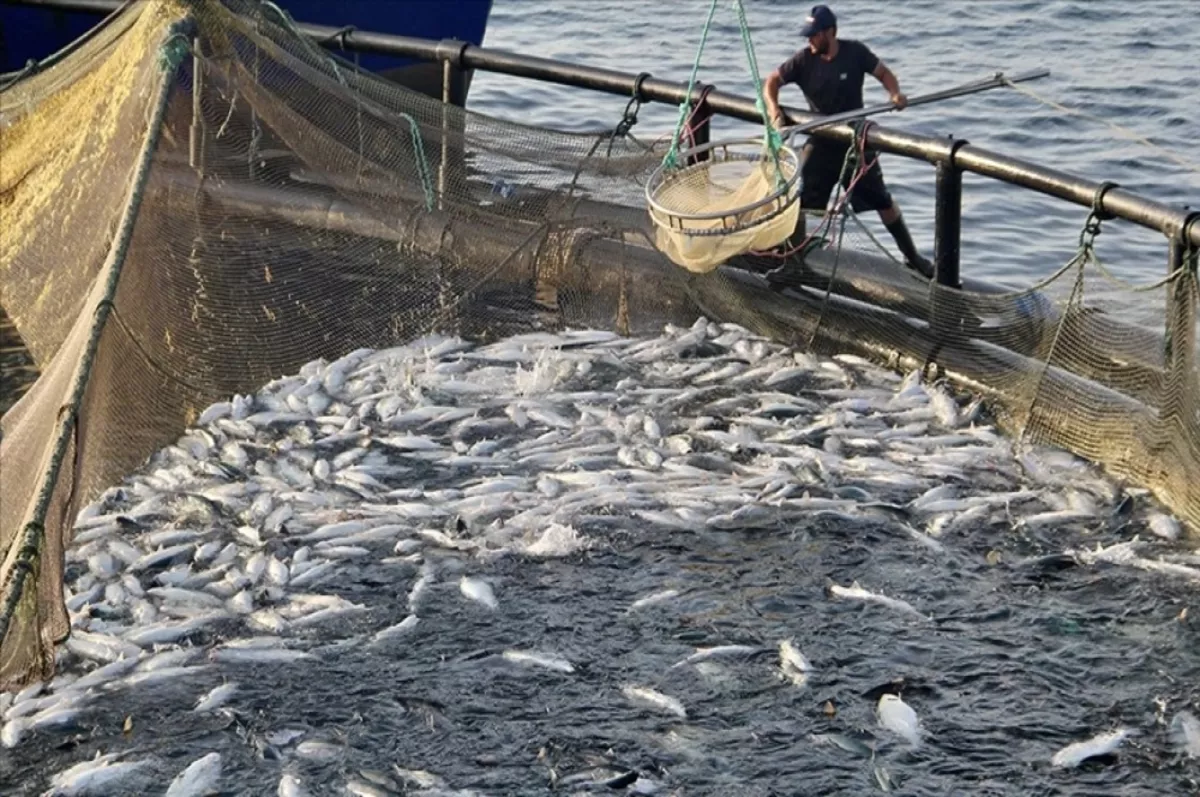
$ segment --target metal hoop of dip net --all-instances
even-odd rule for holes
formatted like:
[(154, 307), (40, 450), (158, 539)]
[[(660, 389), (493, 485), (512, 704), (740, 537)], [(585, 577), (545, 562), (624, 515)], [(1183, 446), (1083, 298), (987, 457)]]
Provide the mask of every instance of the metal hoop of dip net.
[(656, 228), (656, 246), (675, 263), (695, 273), (709, 272), (731, 257), (752, 250), (769, 249), (787, 240), (795, 230), (799, 215), (800, 157), (788, 146), (767, 147), (762, 139), (740, 139), (707, 144), (680, 151), (676, 163), (688, 165), (661, 165), (650, 175), (645, 190), (649, 213)]

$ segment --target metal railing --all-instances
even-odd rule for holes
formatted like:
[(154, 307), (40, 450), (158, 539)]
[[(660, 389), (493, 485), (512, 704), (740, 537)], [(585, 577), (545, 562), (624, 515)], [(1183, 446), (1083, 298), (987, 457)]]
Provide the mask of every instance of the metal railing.
[[(935, 272), (939, 284), (959, 286), (962, 171), (986, 176), (1090, 208), (1103, 217), (1120, 218), (1162, 233), (1168, 240), (1168, 273), (1175, 273), (1187, 263), (1190, 251), (1200, 248), (1200, 211), (1168, 205), (1120, 188), (1116, 183), (1093, 181), (968, 144), (966, 140), (912, 134), (872, 124), (866, 134), (867, 143), (878, 151), (928, 161), (936, 167), (935, 231)], [(300, 23), (296, 29), (325, 47), (355, 52), (381, 54), (442, 63), (466, 70), (480, 70), (565, 85), (652, 102), (679, 104), (687, 97), (688, 85), (682, 82), (503, 51), (453, 40), (432, 40)], [(709, 120), (715, 115), (759, 123), (763, 122), (753, 99), (696, 83), (691, 98), (696, 105), (697, 145), (707, 143)], [(11, 4), (99, 14), (109, 14), (126, 4), (120, 0), (5, 0)], [(812, 130), (812, 135), (847, 142), (853, 142), (855, 130), (845, 123)], [(816, 114), (784, 106), (788, 124), (804, 123), (821, 118)]]

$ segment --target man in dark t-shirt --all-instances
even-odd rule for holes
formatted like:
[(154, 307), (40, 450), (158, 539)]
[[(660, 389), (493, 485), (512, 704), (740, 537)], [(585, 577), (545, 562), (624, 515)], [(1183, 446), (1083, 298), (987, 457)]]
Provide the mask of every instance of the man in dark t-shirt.
[[(827, 6), (819, 5), (814, 7), (800, 35), (809, 39), (808, 47), (797, 52), (767, 78), (763, 87), (767, 109), (777, 127), (783, 127), (787, 121), (780, 108), (778, 97), (781, 86), (794, 83), (800, 87), (813, 113), (829, 115), (863, 108), (863, 79), (870, 74), (882, 83), (896, 107), (903, 109), (907, 102), (893, 73), (866, 45), (858, 41), (837, 39), (837, 18)], [(876, 153), (868, 148), (865, 162), (876, 162), (855, 185), (848, 199), (856, 212), (875, 210), (895, 240), (909, 267), (929, 278), (934, 274), (932, 264), (917, 252), (899, 210), (886, 187)], [(803, 150), (801, 209), (824, 210), (841, 173), (849, 144), (812, 136)], [(804, 239), (805, 219), (803, 213), (791, 242), (798, 243)], [(789, 282), (787, 268), (775, 270), (773, 282)], [(842, 180), (843, 188), (848, 185), (853, 175), (848, 173)]]

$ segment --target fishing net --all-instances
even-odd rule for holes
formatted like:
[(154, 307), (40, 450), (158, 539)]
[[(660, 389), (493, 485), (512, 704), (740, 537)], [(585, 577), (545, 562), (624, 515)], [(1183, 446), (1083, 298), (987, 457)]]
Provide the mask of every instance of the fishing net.
[[(56, 646), (71, 628), (62, 593), (63, 553), (79, 509), (177, 437), (210, 405), (256, 389), (314, 359), (333, 360), (357, 349), (395, 346), (434, 332), (482, 340), (534, 329), (591, 327), (638, 335), (709, 316), (812, 350), (854, 352), (902, 369), (920, 367), (984, 395), (1013, 434), (1067, 447), (1152, 490), (1178, 516), (1200, 527), (1200, 422), (1197, 405), (1195, 261), (1138, 299), (1170, 322), (1157, 332), (1119, 322), (1110, 308), (1089, 299), (1098, 267), (1085, 256), (1036, 289), (1001, 295), (930, 287), (899, 266), (851, 225), (799, 257), (760, 252), (702, 274), (677, 266), (658, 245), (645, 203), (645, 184), (664, 160), (665, 148), (615, 131), (569, 134), (488, 118), (358, 72), (302, 38), (271, 4), (241, 0), (134, 3), (74, 51), (0, 91), (0, 301), (38, 374), (0, 424), (0, 682), (6, 689), (53, 673)], [(793, 291), (772, 291), (755, 269), (794, 263), (805, 278)], [(134, 523), (154, 524), (154, 507), (145, 507)], [(218, 506), (219, 523), (243, 525)], [(5, 361), (5, 387), (20, 374)]]

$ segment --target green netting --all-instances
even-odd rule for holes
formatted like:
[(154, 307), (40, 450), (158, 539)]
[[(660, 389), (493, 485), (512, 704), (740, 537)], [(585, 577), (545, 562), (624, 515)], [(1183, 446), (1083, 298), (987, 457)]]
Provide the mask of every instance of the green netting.
[(850, 220), (841, 236), (833, 226), (806, 258), (804, 287), (789, 293), (772, 292), (753, 270), (781, 262), (767, 254), (701, 275), (681, 270), (656, 248), (643, 194), (646, 179), (662, 161), (669, 142), (646, 145), (627, 135), (560, 133), (467, 112), (356, 71), (303, 39), (268, 5), (244, 0), (166, 1), (135, 4), (83, 47), (0, 93), (0, 301), (38, 369), (38, 380), (3, 417), (0, 450), (0, 596), (3, 600), (0, 683), (7, 687), (52, 673), (55, 646), (70, 629), (61, 591), (62, 554), (77, 510), (180, 434), (210, 403), (255, 389), (315, 358), (335, 359), (358, 348), (393, 346), (434, 331), (481, 339), (537, 328), (598, 327), (635, 335), (705, 315), (816, 350), (856, 352), (902, 368), (931, 367), (985, 396), (1015, 435), (1064, 446), (1150, 489), (1179, 516), (1200, 528), (1200, 418), (1197, 411), (1195, 263), (1136, 300), (1161, 307), (1162, 333), (1120, 323), (1114, 307), (1093, 300), (1093, 286), (1109, 280), (1092, 259), (1082, 258), (1036, 289), (999, 296), (932, 287), (896, 265)]

